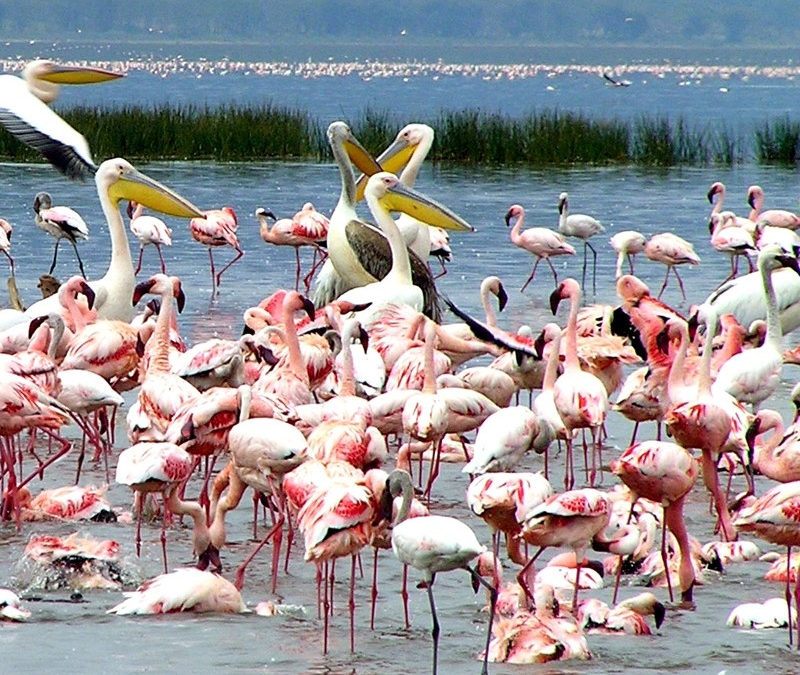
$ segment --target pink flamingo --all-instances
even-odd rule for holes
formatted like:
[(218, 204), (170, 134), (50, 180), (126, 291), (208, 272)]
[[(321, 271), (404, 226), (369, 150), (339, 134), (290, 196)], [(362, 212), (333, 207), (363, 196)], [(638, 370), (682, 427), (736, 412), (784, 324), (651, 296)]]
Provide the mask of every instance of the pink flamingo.
[(162, 525), (161, 540), (165, 573), (168, 568), (166, 546), (166, 525), (168, 514), (167, 504), (170, 492), (186, 480), (192, 473), (194, 466), (194, 460), (188, 453), (172, 443), (158, 442), (142, 442), (131, 446), (120, 453), (116, 470), (116, 482), (128, 486), (137, 493), (137, 529), (135, 541), (137, 557), (141, 550), (141, 524), (142, 510), (146, 493), (157, 492), (162, 494), (164, 502), (164, 512)]
[(13, 231), (13, 227), (7, 220), (0, 218), (0, 250), (9, 260), (11, 276), (15, 277), (15, 265), (14, 260), (10, 253), (11, 245), (11, 236)]
[(51, 195), (46, 192), (40, 192), (35, 196), (33, 205), (36, 225), (56, 239), (56, 244), (52, 264), (48, 273), (52, 274), (57, 262), (57, 252), (61, 239), (67, 239), (74, 248), (82, 277), (86, 277), (82, 261), (79, 254), (76, 243), (78, 239), (88, 239), (89, 233), (86, 223), (78, 213), (69, 207), (59, 206), (53, 207)]
[[(281, 246), (290, 246), (294, 248), (296, 260), (295, 290), (299, 290), (301, 268), (299, 251), (301, 246), (311, 246), (314, 250), (314, 258), (309, 272), (303, 279), (306, 293), (310, 292), (310, 282), (318, 266), (324, 260), (326, 255), (321, 247), (325, 242), (327, 237), (328, 219), (316, 210), (311, 202), (307, 202), (303, 207), (292, 219), (284, 218), (277, 220), (272, 212), (262, 208), (258, 208), (255, 213), (260, 225), (260, 232), (262, 240), (266, 243)], [(321, 254), (321, 262), (316, 261), (318, 254)]]
[(179, 612), (208, 613), (241, 613), (249, 611), (235, 586), (218, 574), (191, 567), (177, 569), (148, 580), (135, 591), (125, 593), (126, 599), (107, 611), (108, 614), (127, 615), (160, 614)]
[[(695, 579), (690, 542), (683, 514), (684, 500), (696, 481), (698, 471), (697, 462), (686, 449), (674, 443), (658, 441), (647, 441), (630, 446), (618, 459), (611, 462), (611, 469), (634, 494), (634, 501), (631, 506), (631, 513), (636, 499), (642, 497), (661, 504), (664, 508), (665, 526), (663, 532), (661, 553), (664, 568), (668, 569), (666, 542), (666, 526), (675, 535), (681, 552), (680, 579), (682, 602), (691, 604)], [(669, 573), (667, 577), (671, 602), (673, 597)]]
[[(719, 214), (722, 210), (726, 194), (726, 186), (721, 182), (714, 182), (710, 187), (707, 196), (708, 201), (712, 204), (712, 210), (710, 215)], [(755, 221), (739, 216), (735, 216), (735, 224), (753, 234), (756, 226)]]
[(615, 270), (615, 279), (619, 279), (622, 275), (622, 267), (623, 261), (627, 256), (630, 274), (634, 274), (633, 260), (634, 256), (644, 251), (646, 239), (640, 232), (632, 230), (625, 230), (614, 234), (609, 241), (617, 254), (617, 258)]
[[(577, 352), (577, 314), (581, 299), (581, 289), (576, 280), (570, 278), (563, 281), (550, 296), (551, 311), (555, 314), (561, 299), (570, 299), (570, 308), (565, 337), (565, 354), (564, 371), (556, 380), (553, 386), (553, 401), (566, 428), (570, 433), (577, 429), (590, 428), (593, 440), (592, 467), (589, 478), (590, 484), (594, 484), (597, 460), (602, 461), (601, 450), (601, 431), (609, 406), (605, 386), (597, 377), (581, 369)], [(565, 474), (565, 486), (569, 489), (574, 485), (574, 468), (572, 460), (572, 440), (569, 436), (566, 440), (567, 450), (567, 466)], [(584, 445), (584, 453), (586, 461), (586, 449)]]
[(91, 520), (97, 522), (112, 522), (118, 519), (105, 495), (108, 486), (101, 487), (73, 485), (44, 490), (32, 496), (26, 487), (19, 490), (20, 504), (23, 510), (23, 520), (30, 521), (50, 519)]
[(558, 285), (557, 273), (549, 257), (560, 255), (575, 255), (575, 249), (565, 241), (561, 234), (544, 227), (529, 228), (523, 232), (521, 230), (525, 216), (525, 209), (516, 203), (510, 207), (505, 216), (506, 225), (510, 226), (512, 219), (517, 218), (510, 233), (512, 243), (536, 256), (537, 260), (530, 275), (520, 290), (521, 293), (533, 279), (539, 263), (544, 259), (550, 267), (554, 277), (554, 283)]
[[(733, 525), (740, 531), (751, 532), (772, 543), (787, 547), (787, 568), (785, 596), (789, 618), (789, 642), (791, 646), (793, 638), (791, 616), (792, 615), (789, 566), (791, 559), (791, 547), (800, 545), (800, 480), (775, 486), (760, 497), (752, 504), (739, 512)], [(800, 574), (796, 574), (794, 595), (796, 608), (800, 609)], [(800, 623), (798, 623), (798, 649), (800, 649)]]
[(739, 257), (744, 256), (748, 261), (751, 273), (753, 269), (752, 262), (749, 256), (756, 251), (756, 248), (753, 235), (745, 229), (735, 224), (735, 215), (731, 211), (712, 214), (709, 226), (711, 236), (710, 243), (715, 250), (729, 256), (731, 263), (731, 274), (723, 280), (720, 285), (737, 276)]
[(646, 244), (644, 252), (648, 259), (666, 265), (667, 269), (664, 282), (658, 295), (659, 300), (667, 285), (670, 271), (673, 271), (679, 285), (684, 302), (687, 300), (683, 283), (675, 267), (683, 264), (700, 265), (700, 259), (689, 242), (682, 238), (670, 232), (653, 235)]
[[(244, 255), (236, 232), (238, 224), (236, 214), (232, 207), (226, 206), (219, 209), (205, 211), (203, 217), (191, 218), (189, 225), (190, 233), (195, 240), (208, 248), (212, 282), (212, 294), (216, 294), (223, 273)], [(224, 246), (230, 246), (236, 251), (236, 255), (216, 274), (213, 256), (213, 247)]]
[(761, 212), (764, 199), (764, 193), (762, 188), (757, 185), (753, 185), (748, 188), (747, 201), (752, 210), (749, 215), (749, 219), (754, 222), (758, 223), (766, 221), (767, 224), (776, 227), (783, 227), (795, 230), (800, 229), (800, 216), (787, 210), (777, 209), (772, 209)]
[[(785, 430), (781, 416), (776, 410), (762, 409), (757, 414), (747, 433), (752, 455), (751, 462), (752, 468), (771, 479), (781, 482), (788, 482), (800, 480), (800, 427), (795, 423)], [(770, 438), (760, 443), (756, 442), (757, 437), (770, 431), (773, 432)]]
[(143, 215), (143, 205), (131, 200), (128, 205), (127, 212), (130, 221), (129, 228), (139, 242), (139, 258), (134, 274), (138, 274), (142, 265), (143, 250), (146, 245), (153, 245), (157, 250), (161, 265), (161, 272), (166, 275), (166, 268), (161, 249), (161, 245), (172, 246), (172, 231), (162, 219), (148, 215)]
[(593, 246), (589, 243), (589, 239), (596, 234), (602, 233), (606, 230), (594, 217), (584, 214), (569, 214), (568, 192), (562, 192), (559, 197), (558, 205), (559, 217), (558, 231), (565, 236), (578, 238), (584, 240), (584, 257), (582, 279), (582, 287), (586, 285), (587, 249), (591, 249), (593, 256), (593, 293), (596, 293), (596, 265), (597, 253)]
[(573, 548), (576, 560), (576, 570), (572, 604), (573, 614), (577, 613), (577, 603), (580, 573), (584, 554), (593, 538), (607, 526), (611, 507), (608, 498), (600, 491), (593, 488), (584, 488), (556, 494), (529, 510), (524, 516), (520, 537), (527, 543), (540, 547), (536, 554), (528, 560), (517, 575), (517, 579), (528, 597), (532, 597), (526, 578), (529, 569), (544, 549), (551, 546)]

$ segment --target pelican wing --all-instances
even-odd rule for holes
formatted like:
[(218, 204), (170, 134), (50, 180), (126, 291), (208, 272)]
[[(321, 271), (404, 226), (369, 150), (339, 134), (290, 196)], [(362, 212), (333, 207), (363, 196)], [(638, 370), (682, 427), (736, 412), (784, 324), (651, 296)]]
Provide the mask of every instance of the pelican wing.
[(96, 168), (86, 139), (45, 104), (29, 91), (25, 82), (18, 77), (10, 75), (0, 76), (0, 123), (13, 135), (22, 142), (36, 150), (60, 171), (70, 178), (83, 178), (95, 172)]
[[(392, 259), (389, 242), (380, 230), (373, 225), (357, 220), (351, 220), (346, 227), (346, 235), (348, 243), (365, 270), (377, 280), (383, 279), (390, 272)], [(412, 283), (422, 290), (424, 302), (423, 313), (438, 323), (441, 318), (441, 311), (438, 292), (428, 266), (414, 252), (408, 250), (412, 276)]]

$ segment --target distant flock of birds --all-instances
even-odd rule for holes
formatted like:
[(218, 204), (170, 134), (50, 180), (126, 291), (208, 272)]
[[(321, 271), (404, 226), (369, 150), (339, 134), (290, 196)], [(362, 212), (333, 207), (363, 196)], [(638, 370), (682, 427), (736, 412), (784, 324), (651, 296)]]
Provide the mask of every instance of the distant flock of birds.
[[(622, 574), (636, 574), (681, 595), (676, 609), (692, 607), (706, 568), (760, 557), (758, 546), (737, 538), (744, 531), (788, 549), (771, 574), (786, 583), (786, 601), (738, 607), (728, 620), (732, 625), (773, 626), (799, 627), (788, 584), (799, 577), (791, 548), (800, 544), (800, 426), (784, 427), (780, 414), (763, 406), (779, 387), (783, 362), (800, 362), (796, 350), (783, 353), (782, 336), (800, 325), (800, 269), (797, 263), (797, 214), (761, 210), (762, 189), (751, 187), (749, 220), (723, 210), (724, 185), (711, 186), (711, 245), (732, 258), (731, 276), (688, 317), (660, 301), (633, 272), (633, 256), (641, 252), (667, 266), (685, 293), (676, 266), (700, 263), (690, 244), (668, 232), (646, 239), (636, 231), (618, 232), (611, 240), (618, 257), (615, 305), (582, 305), (591, 237), (605, 230), (593, 217), (569, 213), (567, 192), (559, 196), (559, 229), (523, 228), (525, 209), (513, 204), (505, 215), (512, 242), (537, 257), (523, 290), (544, 258), (555, 278), (550, 308), (569, 303), (567, 325), (547, 324), (539, 333), (501, 329), (490, 296), (502, 307), (508, 298), (498, 277), (487, 277), (480, 286), (485, 317), (473, 317), (438, 295), (430, 265), (431, 250), (446, 251), (440, 230), (470, 231), (465, 219), (412, 187), (434, 136), (429, 126), (411, 123), (374, 159), (341, 121), (329, 125), (328, 137), (341, 178), (341, 196), (329, 220), (307, 203), (291, 220), (257, 210), (265, 242), (296, 247), (295, 288), (276, 291), (243, 312), (245, 335), (187, 346), (179, 334), (177, 315), (185, 300), (181, 280), (162, 271), (136, 284), (144, 245), (170, 245), (170, 230), (144, 208), (188, 219), (192, 236), (208, 247), (213, 285), (241, 255), (233, 208), (203, 211), (118, 157), (95, 166), (83, 137), (49, 110), (37, 82), (110, 80), (114, 73), (33, 62), (23, 79), (0, 77), (0, 122), (70, 177), (92, 172), (111, 237), (111, 261), (104, 277), (87, 282), (76, 244), (89, 233), (80, 215), (39, 193), (34, 202), (37, 225), (57, 239), (50, 273), (54, 272), (61, 238), (73, 244), (81, 272), (31, 308), (0, 311), (0, 436), (1, 516), (17, 524), (48, 518), (118, 518), (100, 488), (79, 487), (82, 462), (87, 451), (134, 494), (137, 554), (146, 511), (161, 512), (164, 572), (130, 593), (109, 613), (248, 612), (240, 593), (247, 568), (263, 545), (272, 542), (271, 591), (278, 590), (284, 532), (303, 534), (305, 560), (318, 566), (318, 616), (324, 623), (323, 650), (327, 652), (335, 560), (350, 558), (350, 648), (355, 649), (354, 615), (357, 560), (373, 548), (372, 622), (374, 626), (379, 550), (386, 549), (423, 575), (433, 621), (433, 673), (437, 672), (439, 627), (433, 591), (437, 574), (463, 568), (486, 591), (490, 612), (481, 662), (537, 662), (591, 656), (585, 634), (595, 631), (649, 634), (648, 615), (661, 627), (666, 607), (651, 591), (609, 606), (595, 599), (579, 599), (580, 591), (603, 584), (596, 564), (583, 557), (588, 548), (609, 553), (600, 568), (615, 576), (614, 604)], [(222, 577), (227, 517), (251, 487), (271, 513), (272, 525), (230, 581)], [(118, 546), (83, 538), (31, 537), (25, 555), (49, 568), (79, 564), (83, 575), (101, 560), (113, 559)], [(464, 461), (468, 506), (492, 531), (491, 551), (460, 519), (436, 513), (436, 481), (442, 461)], [(700, 475), (713, 503), (720, 540), (701, 547), (688, 532), (682, 510)], [(75, 485), (31, 493), (37, 479), (75, 445), (60, 434), (71, 423), (82, 432)], [(192, 519), (195, 566), (168, 572), (166, 533), (170, 514)], [(631, 445), (606, 467), (603, 458), (604, 425), (611, 409), (635, 422)], [(576, 254), (564, 236), (584, 241), (583, 280), (559, 279), (550, 257)], [(139, 390), (126, 416), (127, 447), (116, 454), (115, 415), (125, 390)], [(31, 616), (14, 592), (0, 589), (0, 616), (17, 622)], [(121, 213), (124, 201), (141, 250), (135, 270)], [(562, 445), (564, 491), (554, 491), (553, 443)], [(230, 245), (236, 256), (217, 272), (211, 250)], [(517, 470), (530, 451), (543, 457), (542, 473)], [(536, 559), (548, 546), (568, 549), (537, 572)], [(501, 539), (509, 562), (519, 567), (514, 581), (502, 580)], [(298, 251), (303, 245), (314, 249), (312, 267), (303, 277)], [(746, 487), (729, 506), (730, 480), (740, 470)], [(185, 486), (199, 472), (203, 480), (197, 500), (186, 499)], [(656, 438), (636, 442), (640, 423), (656, 422)], [(355, 206), (363, 195), (377, 226), (361, 221)], [(620, 480), (609, 490), (596, 487), (607, 467)], [(756, 496), (754, 473), (779, 482)], [(445, 324), (440, 313), (443, 300), (462, 322)], [(494, 356), (489, 366), (465, 366), (473, 357)], [(737, 278), (739, 256), (756, 268)], [(539, 393), (524, 406), (518, 398), (525, 389)], [(111, 583), (97, 565), (93, 584)], [(282, 611), (273, 603), (256, 608), (267, 615)], [(730, 475), (727, 490), (720, 485), (720, 468)], [(583, 450), (583, 473), (575, 467), (578, 448)], [(404, 622), (409, 625), (404, 573)], [(42, 456), (42, 438), (52, 445)]]

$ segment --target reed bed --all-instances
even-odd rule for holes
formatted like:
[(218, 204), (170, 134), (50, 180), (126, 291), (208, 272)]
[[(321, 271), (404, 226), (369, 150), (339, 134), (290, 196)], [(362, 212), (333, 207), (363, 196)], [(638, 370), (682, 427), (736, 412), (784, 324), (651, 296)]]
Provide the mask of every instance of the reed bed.
[[(721, 121), (704, 126), (692, 125), (682, 117), (642, 116), (635, 119), (597, 119), (567, 111), (544, 110), (516, 118), (479, 110), (442, 111), (433, 119), (420, 119), (436, 129), (436, 139), (430, 156), (435, 161), (485, 165), (519, 164), (532, 166), (625, 164), (659, 166), (759, 163), (796, 164), (800, 156), (800, 124), (787, 118), (767, 121), (747, 135), (736, 134)], [(67, 121), (86, 135), (96, 157), (125, 156), (134, 159), (211, 159), (219, 161), (251, 161), (255, 159), (331, 159), (325, 132), (327, 124), (302, 111), (267, 104), (223, 107), (173, 106), (78, 107), (58, 111)], [(389, 111), (367, 109), (356, 120), (347, 120), (363, 145), (376, 154), (385, 147), (405, 122)], [(37, 155), (8, 134), (0, 134), (0, 158), (15, 160), (37, 160)]]

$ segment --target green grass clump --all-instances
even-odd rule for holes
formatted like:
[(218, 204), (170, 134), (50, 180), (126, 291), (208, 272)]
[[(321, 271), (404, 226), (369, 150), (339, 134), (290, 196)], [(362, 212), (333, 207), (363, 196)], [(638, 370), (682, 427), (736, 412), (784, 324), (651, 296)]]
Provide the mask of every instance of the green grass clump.
[[(665, 167), (681, 165), (733, 165), (753, 158), (760, 163), (795, 164), (800, 156), (800, 124), (787, 118), (767, 121), (750, 136), (739, 136), (722, 122), (694, 128), (685, 119), (643, 115), (634, 119), (597, 119), (569, 111), (543, 110), (516, 117), (474, 109), (440, 112), (435, 118), (414, 120), (430, 124), (436, 131), (431, 160), (480, 165), (526, 165), (535, 167), (581, 165), (624, 164)], [(314, 158), (327, 161), (332, 157), (326, 138), (327, 121), (320, 121), (304, 111), (268, 104), (212, 107), (187, 105), (171, 106), (78, 107), (59, 111), (66, 121), (86, 136), (96, 158), (123, 156), (133, 159), (162, 159), (234, 161)], [(407, 121), (388, 110), (366, 109), (356, 120), (347, 120), (356, 136), (371, 153), (380, 154)], [(7, 133), (0, 133), (0, 159), (40, 161), (38, 155)]]

